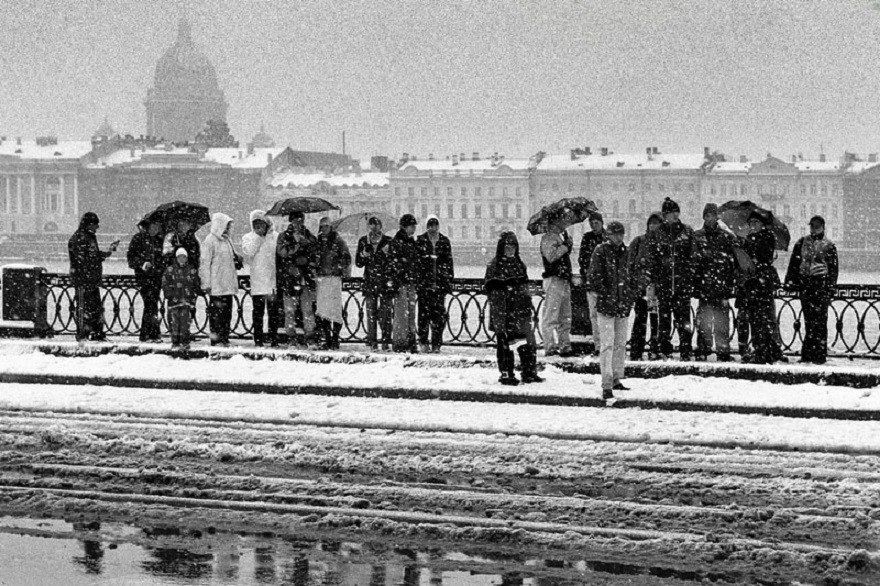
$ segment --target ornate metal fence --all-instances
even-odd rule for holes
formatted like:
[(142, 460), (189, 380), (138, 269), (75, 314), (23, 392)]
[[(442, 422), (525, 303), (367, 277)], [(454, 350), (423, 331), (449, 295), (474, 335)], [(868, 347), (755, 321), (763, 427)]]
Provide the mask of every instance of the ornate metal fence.
[[(829, 314), (829, 351), (834, 354), (861, 357), (880, 357), (880, 286), (841, 285), (837, 289)], [(454, 345), (479, 346), (493, 343), (495, 337), (489, 327), (488, 298), (482, 293), (482, 279), (456, 279), (447, 301), (449, 317), (444, 343)], [(142, 302), (133, 276), (104, 276), (102, 292), (108, 335), (136, 335), (139, 331)], [(47, 295), (47, 321), (54, 334), (71, 334), (75, 332), (73, 304), (74, 294), (68, 275), (46, 273), (44, 277)], [(347, 342), (364, 342), (366, 338), (365, 309), (361, 292), (362, 278), (353, 278), (343, 281), (344, 324), (341, 338)], [(789, 353), (798, 352), (803, 339), (804, 329), (799, 300), (790, 293), (780, 289), (777, 293), (777, 314), (784, 350)], [(246, 338), (251, 335), (251, 301), (248, 276), (239, 276), (240, 293), (234, 299), (232, 332), (235, 337)], [(589, 333), (584, 305), (585, 295), (581, 287), (575, 287), (572, 294), (574, 309), (573, 334), (578, 335)], [(197, 336), (206, 336), (208, 327), (206, 311), (207, 297), (198, 299), (193, 329)], [(532, 281), (531, 288), (535, 316), (539, 316), (544, 297), (540, 281)], [(731, 338), (736, 341), (735, 317), (732, 311)], [(167, 329), (163, 301), (162, 308), (163, 327)]]

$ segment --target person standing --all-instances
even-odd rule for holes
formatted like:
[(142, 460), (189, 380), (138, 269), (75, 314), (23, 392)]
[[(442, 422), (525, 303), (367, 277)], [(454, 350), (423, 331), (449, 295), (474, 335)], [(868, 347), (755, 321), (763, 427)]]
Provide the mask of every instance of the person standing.
[[(315, 300), (315, 282), (313, 269), (316, 262), (317, 240), (304, 225), (304, 212), (292, 212), (289, 216), (289, 224), (286, 230), (277, 236), (276, 255), (276, 280), (277, 292), (283, 299), (286, 331), (290, 345), (314, 345), (315, 318), (314, 308)], [(298, 340), (296, 332), (296, 310), (301, 309), (303, 321), (304, 339)]]
[(418, 220), (411, 214), (404, 214), (399, 221), (400, 228), (392, 240), (388, 257), (390, 287), (394, 291), (393, 344), (393, 351), (418, 353), (416, 323), (417, 283), (420, 279), (419, 270), (419, 251), (414, 236)]
[(416, 241), (419, 252), (418, 313), (418, 335), (422, 352), (439, 353), (442, 345), (443, 332), (447, 322), (446, 295), (451, 293), (454, 276), (454, 267), (450, 239), (439, 231), (439, 219), (434, 215), (429, 215), (426, 224), (427, 231), (419, 236)]
[(754, 209), (749, 216), (748, 221), (751, 231), (741, 244), (750, 257), (754, 266), (754, 274), (746, 279), (743, 286), (742, 297), (747, 312), (752, 342), (752, 356), (743, 358), (743, 362), (751, 362), (759, 364), (770, 364), (776, 361), (781, 353), (774, 335), (776, 323), (774, 304), (774, 295), (780, 284), (778, 273), (773, 265), (776, 238), (771, 228), (773, 220), (769, 212)]
[[(645, 268), (647, 252), (647, 241), (651, 233), (659, 229), (663, 221), (660, 212), (654, 212), (648, 217), (646, 233), (635, 236), (629, 246), (629, 273), (636, 291), (634, 305), (634, 317), (630, 341), (630, 359), (634, 361), (642, 360), (645, 349), (648, 324), (650, 327), (650, 339), (648, 345), (648, 351), (649, 359), (653, 360), (657, 358), (659, 351), (657, 340), (658, 336), (658, 318), (655, 304), (649, 308)], [(651, 299), (656, 300), (656, 295), (652, 289)]]
[(369, 233), (359, 239), (355, 260), (356, 266), (364, 269), (363, 290), (367, 326), (367, 343), (371, 351), (378, 350), (377, 325), (381, 327), (382, 337), (382, 350), (388, 350), (391, 344), (393, 296), (388, 285), (388, 254), (391, 242), (391, 238), (383, 234), (381, 220), (375, 216), (368, 219)]
[(195, 304), (200, 286), (200, 281), (197, 269), (188, 263), (188, 255), (184, 247), (179, 247), (175, 254), (175, 262), (166, 268), (162, 281), (162, 288), (166, 299), (168, 321), (172, 346), (172, 350), (189, 350), (190, 344), (190, 325), (191, 317), (195, 310)]
[(541, 319), (541, 326), (545, 356), (572, 356), (570, 336), (572, 316), (571, 305), (571, 285), (572, 269), (570, 257), (572, 249), (572, 240), (566, 229), (565, 220), (560, 216), (549, 223), (547, 232), (542, 236), (540, 248), (544, 270), (542, 274), (544, 294), (544, 304)]
[(235, 252), (231, 238), (233, 219), (229, 216), (220, 212), (213, 214), (209, 233), (203, 242), (201, 263), (199, 269), (200, 280), (205, 292), (209, 297), (208, 313), (210, 341), (211, 345), (228, 346), (231, 326), (233, 297), (238, 293), (237, 270), (242, 267), (241, 257)]
[(590, 215), (589, 219), (590, 231), (585, 233), (581, 240), (578, 259), (581, 277), (582, 277), (587, 297), (588, 311), (591, 329), (593, 345), (593, 355), (598, 356), (601, 343), (596, 308), (596, 293), (588, 279), (589, 268), (592, 255), (597, 246), (606, 239), (603, 217), (599, 212)]
[(134, 270), (135, 276), (143, 306), (139, 338), (140, 342), (161, 342), (161, 321), (159, 315), (159, 304), (164, 268), (162, 251), (161, 224), (149, 221), (145, 218), (138, 223), (138, 233), (131, 238), (127, 253), (128, 266)]
[(322, 332), (324, 341), (323, 345), (324, 349), (339, 349), (339, 338), (343, 320), (342, 307), (342, 278), (351, 276), (351, 255), (345, 242), (332, 227), (327, 217), (322, 217), (319, 223), (319, 232), (317, 244), (317, 276), (316, 283), (317, 321)]
[(591, 259), (589, 277), (597, 296), (597, 308), (601, 342), (600, 355), (600, 365), (602, 392), (602, 399), (614, 399), (613, 390), (629, 390), (620, 382), (624, 375), (624, 364), (628, 326), (628, 317), (633, 304), (634, 287), (630, 277), (627, 248), (623, 242), (625, 229), (622, 223), (615, 221), (608, 223), (607, 239), (596, 248)]
[(162, 252), (164, 259), (164, 265), (169, 266), (175, 262), (175, 253), (178, 248), (182, 247), (188, 252), (188, 263), (192, 266), (198, 269), (200, 265), (201, 253), (200, 245), (195, 235), (195, 228), (190, 220), (186, 219), (178, 219), (174, 229), (166, 234), (163, 240)]
[(75, 306), (76, 340), (80, 342), (89, 339), (93, 341), (105, 341), (103, 310), (103, 304), (100, 294), (104, 260), (110, 257), (117, 248), (120, 240), (112, 241), (108, 251), (100, 251), (95, 233), (100, 225), (98, 216), (93, 212), (86, 212), (82, 217), (78, 228), (68, 241), (68, 248), (71, 280), (75, 290)]
[[(271, 347), (278, 346), (277, 334), (281, 321), (281, 304), (276, 291), (276, 249), (278, 234), (272, 222), (261, 209), (251, 211), (249, 218), (252, 230), (242, 237), (241, 249), (244, 260), (250, 267), (250, 292), (252, 303), (252, 326), (255, 346), (263, 346), (267, 337)], [(264, 313), (268, 313), (268, 336), (264, 336)]]
[(519, 255), (518, 240), (513, 232), (502, 232), (497, 244), (495, 257), (487, 266), (484, 283), (484, 290), (489, 300), (489, 329), (495, 332), (497, 361), (501, 376), (498, 381), (505, 385), (517, 385), (519, 382), (514, 373), (515, 359), (509, 345), (523, 338), (527, 341), (517, 349), (522, 367), (522, 383), (544, 382), (537, 372), (537, 350), (533, 325), (533, 311), (526, 267)]
[(825, 220), (820, 216), (815, 216), (809, 220), (809, 234), (798, 240), (793, 249), (785, 279), (785, 288), (797, 293), (800, 300), (805, 324), (805, 333), (801, 350), (801, 362), (824, 364), (827, 358), (827, 332), (828, 309), (837, 284), (839, 269), (838, 253), (835, 244), (825, 236)]
[[(672, 322), (674, 318), (679, 340), (680, 359), (687, 362), (692, 356), (692, 344), (691, 306), (694, 239), (694, 233), (691, 227), (681, 222), (679, 205), (667, 196), (662, 205), (663, 223), (658, 230), (649, 236), (648, 241), (646, 272), (649, 284), (654, 286), (652, 291), (658, 305), (658, 341), (661, 355), (668, 360), (674, 350), (671, 342)], [(655, 299), (648, 299), (652, 304)]]
[(695, 356), (698, 361), (705, 361), (713, 349), (713, 340), (717, 361), (722, 362), (731, 362), (730, 345), (730, 298), (735, 297), (736, 274), (737, 268), (734, 254), (735, 236), (730, 232), (722, 230), (718, 222), (718, 205), (708, 202), (703, 211), (704, 227), (695, 232), (694, 279), (694, 295), (699, 301), (696, 317), (697, 335), (697, 347)]

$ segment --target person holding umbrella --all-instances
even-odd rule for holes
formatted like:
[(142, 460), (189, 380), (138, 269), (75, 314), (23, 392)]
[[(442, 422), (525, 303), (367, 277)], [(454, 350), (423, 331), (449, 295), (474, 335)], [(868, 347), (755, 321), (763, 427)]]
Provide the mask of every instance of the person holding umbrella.
[(417, 225), (417, 219), (411, 214), (404, 214), (399, 221), (400, 228), (391, 242), (388, 258), (390, 288), (395, 292), (393, 327), (393, 352), (403, 352), (418, 353), (416, 323), (417, 285), (420, 278), (419, 269), (419, 249), (413, 236)]
[(130, 268), (134, 270), (136, 280), (142, 300), (143, 306), (139, 338), (140, 342), (161, 342), (160, 323), (158, 312), (164, 267), (162, 248), (161, 225), (144, 217), (138, 224), (138, 233), (131, 238), (127, 253), (127, 261)]
[[(286, 230), (278, 235), (276, 249), (276, 279), (277, 291), (283, 298), (286, 332), (291, 345), (303, 344), (308, 345), (314, 344), (315, 319), (314, 306), (316, 297), (315, 290), (314, 266), (316, 262), (317, 240), (304, 225), (304, 211), (294, 211), (289, 214), (289, 224)], [(301, 309), (303, 320), (304, 340), (297, 340), (296, 327), (296, 310)]]
[(281, 304), (276, 291), (276, 247), (278, 234), (271, 219), (261, 209), (250, 211), (249, 217), (252, 230), (242, 237), (241, 249), (244, 260), (250, 267), (250, 291), (252, 302), (252, 324), (255, 346), (264, 346), (264, 314), (268, 312), (268, 341), (272, 347), (277, 347), (277, 332), (280, 324)]
[(203, 242), (201, 263), (199, 267), (200, 281), (205, 292), (210, 297), (208, 310), (210, 341), (211, 345), (228, 346), (232, 315), (232, 300), (238, 291), (237, 270), (243, 267), (242, 259), (234, 249), (231, 238), (233, 219), (229, 216), (220, 212), (213, 214), (209, 233)]
[(366, 313), (367, 341), (370, 351), (378, 350), (377, 325), (381, 326), (383, 351), (389, 349), (391, 342), (393, 301), (394, 297), (388, 284), (389, 279), (388, 268), (388, 255), (392, 239), (384, 234), (382, 222), (377, 216), (371, 216), (368, 221), (369, 233), (359, 239), (355, 259), (356, 266), (364, 269), (363, 282), (363, 294)]
[(171, 230), (164, 236), (162, 251), (165, 266), (169, 266), (175, 262), (175, 257), (177, 249), (182, 248), (187, 251), (189, 265), (198, 269), (201, 261), (201, 248), (195, 233), (197, 228), (189, 218), (181, 218), (171, 221)]
[(329, 218), (323, 217), (319, 222), (319, 232), (317, 243), (316, 313), (318, 326), (322, 332), (324, 349), (339, 349), (339, 338), (343, 320), (342, 309), (342, 278), (351, 276), (351, 255), (345, 242), (331, 226)]
[(805, 333), (801, 353), (801, 362), (824, 364), (827, 358), (827, 330), (828, 310), (837, 283), (839, 268), (837, 248), (825, 235), (825, 222), (823, 217), (817, 215), (810, 219), (809, 226), (810, 234), (798, 240), (793, 249), (785, 279), (785, 288), (797, 293), (800, 299), (805, 325)]
[(103, 305), (100, 294), (102, 276), (103, 262), (115, 252), (120, 240), (112, 241), (108, 251), (100, 251), (95, 233), (99, 227), (99, 217), (93, 212), (86, 212), (82, 217), (78, 228), (68, 241), (68, 246), (71, 280), (75, 290), (75, 302), (76, 340), (80, 342), (89, 339), (96, 341), (105, 341), (103, 313)]
[(773, 264), (776, 244), (776, 237), (771, 228), (773, 221), (771, 213), (756, 208), (750, 213), (748, 221), (751, 231), (742, 241), (742, 246), (749, 256), (754, 266), (754, 273), (744, 281), (742, 293), (743, 304), (747, 312), (752, 339), (753, 354), (750, 358), (745, 357), (742, 361), (760, 364), (770, 364), (776, 361), (781, 353), (774, 334), (776, 325), (774, 295), (776, 290), (780, 285), (778, 274)]
[(570, 257), (572, 250), (572, 240), (566, 229), (568, 224), (564, 215), (560, 214), (548, 221), (547, 232), (542, 236), (540, 248), (544, 270), (542, 274), (545, 298), (541, 320), (541, 325), (545, 356), (570, 356), (572, 352), (570, 336), (572, 318), (571, 301), (571, 287), (572, 267)]
[[(418, 283), (418, 335), (422, 352), (439, 353), (442, 344), (443, 332), (447, 322), (446, 295), (451, 293), (454, 276), (454, 267), (450, 239), (439, 231), (439, 219), (434, 215), (429, 215), (426, 223), (427, 231), (418, 237), (416, 241), (419, 252), (419, 273), (421, 277)], [(429, 329), (431, 335), (429, 344)]]

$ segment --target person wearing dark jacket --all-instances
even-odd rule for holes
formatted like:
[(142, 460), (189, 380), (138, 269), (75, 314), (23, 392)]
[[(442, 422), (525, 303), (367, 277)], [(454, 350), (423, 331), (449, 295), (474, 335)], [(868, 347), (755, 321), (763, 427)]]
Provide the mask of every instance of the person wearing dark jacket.
[(316, 313), (318, 326), (322, 332), (323, 349), (339, 349), (340, 335), (343, 320), (342, 307), (342, 277), (351, 277), (351, 255), (345, 242), (331, 226), (328, 217), (323, 217), (319, 223), (319, 233), (317, 243)]
[(775, 362), (781, 353), (775, 337), (776, 322), (774, 296), (780, 285), (778, 274), (773, 264), (775, 252), (776, 237), (771, 228), (773, 220), (769, 212), (754, 210), (749, 217), (749, 224), (751, 231), (742, 242), (742, 246), (751, 259), (754, 266), (754, 273), (745, 280), (741, 297), (748, 316), (752, 340), (753, 351), (751, 357), (746, 357), (742, 361), (760, 364), (769, 364)]
[(495, 257), (487, 266), (484, 283), (484, 290), (489, 300), (489, 329), (495, 332), (498, 367), (501, 373), (500, 382), (505, 385), (517, 385), (519, 382), (514, 373), (515, 357), (509, 345), (523, 338), (527, 341), (517, 349), (522, 367), (522, 383), (544, 382), (538, 374), (536, 358), (537, 349), (533, 327), (533, 311), (526, 266), (520, 258), (518, 240), (512, 231), (501, 233), (496, 249)]
[(377, 326), (381, 327), (383, 350), (388, 350), (391, 344), (393, 301), (394, 297), (388, 284), (389, 279), (388, 254), (392, 238), (383, 234), (381, 220), (375, 216), (368, 219), (369, 233), (360, 238), (355, 257), (356, 266), (364, 269), (363, 280), (363, 292), (366, 317), (367, 343), (371, 351), (378, 350)]
[(422, 352), (439, 353), (442, 344), (443, 332), (447, 322), (446, 295), (451, 293), (454, 276), (454, 267), (450, 239), (439, 231), (439, 219), (431, 214), (426, 221), (426, 232), (419, 236), (416, 241), (419, 253), (418, 314), (418, 336)]
[(161, 224), (142, 219), (138, 224), (138, 233), (132, 237), (127, 253), (128, 266), (134, 271), (143, 306), (139, 338), (140, 342), (161, 342), (160, 323), (158, 312), (164, 267), (162, 249)]
[(601, 342), (599, 337), (598, 316), (595, 309), (596, 301), (596, 294), (588, 279), (589, 268), (592, 255), (596, 247), (603, 242), (606, 238), (602, 215), (598, 212), (591, 215), (589, 219), (590, 231), (585, 233), (581, 240), (578, 261), (580, 270), (587, 296), (588, 313), (590, 322), (593, 345), (593, 355), (598, 355)]
[(667, 197), (661, 206), (664, 222), (658, 230), (649, 236), (647, 246), (646, 275), (658, 303), (658, 342), (663, 358), (669, 358), (674, 350), (671, 341), (672, 319), (674, 318), (679, 340), (679, 348), (681, 360), (691, 360), (692, 344), (691, 305), (693, 265), (694, 235), (692, 228), (679, 220), (680, 208), (676, 202)]
[(417, 287), (420, 278), (419, 263), (419, 249), (413, 236), (416, 230), (417, 220), (412, 214), (404, 214), (399, 221), (400, 228), (392, 240), (389, 249), (388, 260), (390, 289), (394, 292), (393, 343), (393, 352), (403, 352), (418, 353), (416, 321)]
[[(634, 316), (630, 341), (630, 359), (636, 361), (642, 360), (645, 349), (647, 330), (649, 320), (651, 333), (648, 347), (649, 359), (656, 359), (659, 352), (657, 340), (658, 334), (658, 317), (655, 304), (649, 308), (648, 300), (646, 278), (644, 267), (647, 255), (647, 240), (651, 233), (659, 229), (663, 221), (662, 215), (658, 212), (654, 212), (648, 217), (646, 233), (636, 236), (629, 245), (629, 256), (628, 260), (630, 277), (636, 290), (634, 306)], [(652, 298), (657, 299), (655, 294)]]
[(703, 213), (704, 224), (703, 228), (695, 232), (694, 281), (694, 296), (699, 300), (696, 318), (697, 340), (696, 359), (704, 361), (712, 351), (713, 343), (718, 361), (727, 362), (731, 360), (730, 349), (730, 299), (735, 296), (736, 274), (736, 261), (734, 255), (734, 247), (737, 239), (732, 233), (722, 230), (718, 222), (718, 205), (709, 202), (705, 207)]
[(188, 255), (184, 247), (179, 247), (175, 254), (175, 262), (166, 268), (162, 281), (162, 287), (166, 301), (168, 321), (171, 338), (172, 350), (189, 350), (190, 338), (190, 325), (191, 317), (195, 311), (195, 304), (200, 288), (200, 281), (198, 269), (188, 263)]
[[(282, 296), (284, 311), (286, 332), (291, 346), (314, 345), (315, 319), (315, 286), (314, 267), (316, 263), (316, 254), (317, 240), (304, 225), (304, 214), (300, 212), (292, 212), (289, 216), (289, 224), (286, 230), (278, 235), (276, 247), (276, 282), (278, 294)], [(303, 321), (304, 338), (298, 338), (296, 331), (296, 310), (301, 309)]]
[(837, 248), (825, 235), (825, 220), (820, 216), (815, 216), (809, 222), (810, 234), (799, 239), (793, 248), (785, 280), (785, 288), (798, 294), (801, 304), (805, 325), (805, 333), (801, 353), (801, 362), (824, 364), (827, 358), (827, 323), (829, 306), (837, 284), (839, 268)]
[(118, 248), (119, 240), (113, 241), (108, 251), (100, 251), (95, 233), (99, 227), (99, 217), (93, 212), (86, 212), (82, 217), (78, 228), (68, 241), (68, 246), (71, 280), (75, 290), (75, 308), (76, 336), (77, 341), (82, 341), (88, 338), (94, 341), (105, 341), (106, 337), (103, 328), (103, 305), (100, 294), (100, 289), (102, 278), (103, 261), (109, 257)]
[(620, 382), (624, 375), (624, 362), (628, 329), (628, 318), (633, 304), (634, 288), (630, 277), (627, 248), (623, 242), (625, 229), (622, 223), (614, 221), (609, 223), (607, 231), (607, 241), (602, 242), (594, 251), (590, 264), (589, 279), (597, 295), (597, 309), (601, 343), (600, 354), (600, 368), (603, 399), (613, 399), (613, 390), (629, 390)]
[(162, 252), (165, 266), (171, 266), (175, 261), (175, 256), (176, 250), (182, 247), (188, 252), (188, 264), (197, 269), (201, 266), (201, 247), (199, 242), (195, 235), (196, 229), (190, 221), (185, 219), (181, 219), (177, 221), (175, 229), (167, 233), (163, 240)]

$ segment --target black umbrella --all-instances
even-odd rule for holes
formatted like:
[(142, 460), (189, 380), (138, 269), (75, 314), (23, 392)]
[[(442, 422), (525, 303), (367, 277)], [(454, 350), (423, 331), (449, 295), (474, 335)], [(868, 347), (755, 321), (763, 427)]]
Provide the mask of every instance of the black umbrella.
[(267, 215), (286, 216), (293, 212), (312, 213), (339, 209), (338, 207), (323, 199), (316, 197), (292, 197), (276, 202), (271, 209), (266, 212)]
[(718, 210), (719, 217), (737, 236), (744, 237), (751, 231), (748, 222), (748, 218), (753, 211), (758, 211), (772, 221), (771, 228), (776, 237), (776, 250), (788, 250), (791, 238), (788, 227), (770, 211), (765, 209), (750, 201), (742, 201), (732, 200), (721, 205)]
[(550, 224), (562, 218), (567, 226), (582, 222), (589, 218), (592, 214), (597, 213), (598, 209), (592, 201), (581, 197), (575, 198), (566, 198), (547, 205), (529, 219), (527, 226), (528, 231), (534, 235), (546, 233)]
[(384, 212), (358, 212), (340, 218), (330, 223), (333, 229), (339, 232), (354, 235), (359, 237), (365, 234), (369, 231), (368, 220), (374, 216), (382, 222), (383, 233), (397, 226), (397, 220), (389, 214)]
[(152, 211), (145, 215), (144, 220), (154, 223), (161, 223), (166, 231), (175, 229), (178, 221), (183, 220), (189, 221), (195, 230), (210, 222), (210, 214), (207, 206), (180, 201), (174, 201), (160, 205)]

